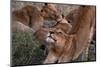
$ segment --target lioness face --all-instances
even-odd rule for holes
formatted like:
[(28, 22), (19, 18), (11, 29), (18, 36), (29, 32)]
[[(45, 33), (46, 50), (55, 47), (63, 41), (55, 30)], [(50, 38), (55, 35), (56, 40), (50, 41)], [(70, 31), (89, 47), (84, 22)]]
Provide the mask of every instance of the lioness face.
[(65, 33), (60, 29), (57, 30), (55, 29), (51, 30), (50, 30), (47, 35), (46, 41), (49, 43), (56, 43), (61, 41), (65, 39)]
[(44, 4), (46, 5), (42, 7), (44, 8), (41, 9), (42, 14), (44, 17), (45, 18), (50, 18), (48, 19), (52, 18), (50, 19), (55, 19), (58, 15), (59, 14), (56, 7), (54, 6), (56, 5), (50, 4)]

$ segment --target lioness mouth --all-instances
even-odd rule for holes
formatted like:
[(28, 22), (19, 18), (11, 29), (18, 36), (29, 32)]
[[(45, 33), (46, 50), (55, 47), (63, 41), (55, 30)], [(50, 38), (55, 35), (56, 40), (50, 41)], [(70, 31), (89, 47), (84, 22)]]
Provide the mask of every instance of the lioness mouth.
[(52, 37), (50, 33), (48, 33), (46, 41), (49, 42), (55, 42), (56, 40)]
[(51, 36), (47, 36), (50, 38), (54, 40), (55, 42), (56, 40)]

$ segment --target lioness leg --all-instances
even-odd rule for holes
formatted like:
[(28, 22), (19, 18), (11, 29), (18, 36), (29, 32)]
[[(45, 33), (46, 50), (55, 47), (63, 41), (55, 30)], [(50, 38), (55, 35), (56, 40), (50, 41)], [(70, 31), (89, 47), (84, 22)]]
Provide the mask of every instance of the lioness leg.
[(47, 55), (45, 62), (44, 60), (43, 64), (47, 64), (54, 63), (57, 61), (58, 57), (51, 51), (48, 53), (48, 57)]
[(70, 62), (72, 58), (65, 55), (64, 55), (61, 57), (60, 58), (58, 62), (59, 63)]

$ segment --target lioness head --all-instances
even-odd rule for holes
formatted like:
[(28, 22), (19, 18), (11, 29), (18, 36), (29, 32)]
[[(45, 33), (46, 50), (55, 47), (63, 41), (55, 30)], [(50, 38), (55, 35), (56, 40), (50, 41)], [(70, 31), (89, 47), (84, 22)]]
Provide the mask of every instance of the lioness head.
[(55, 5), (53, 4), (49, 4), (45, 3), (45, 4), (41, 10), (42, 14), (44, 17), (44, 18), (48, 18), (55, 19), (59, 14), (59, 13)]
[(48, 32), (46, 40), (48, 43), (59, 43), (65, 41), (64, 38), (65, 40), (65, 36), (66, 34), (60, 29), (56, 30), (58, 29), (52, 29)]
[(73, 45), (74, 37), (74, 35), (70, 35), (65, 33), (64, 31), (60, 29), (55, 29), (57, 30), (50, 30), (48, 34), (47, 35), (46, 41), (51, 45), (48, 45), (48, 49), (47, 47), (48, 51), (48, 55), (45, 61), (43, 62), (46, 63), (56, 63), (54, 62), (58, 60), (58, 63), (63, 62), (69, 62), (70, 60), (71, 59), (72, 59), (75, 49)]

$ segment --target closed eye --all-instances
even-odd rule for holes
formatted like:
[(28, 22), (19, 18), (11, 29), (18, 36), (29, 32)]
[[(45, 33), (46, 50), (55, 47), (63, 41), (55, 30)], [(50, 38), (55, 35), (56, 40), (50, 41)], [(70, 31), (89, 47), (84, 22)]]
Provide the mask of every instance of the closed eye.
[(61, 33), (63, 32), (58, 32)]
[(62, 34), (62, 32), (57, 32), (60, 33)]

